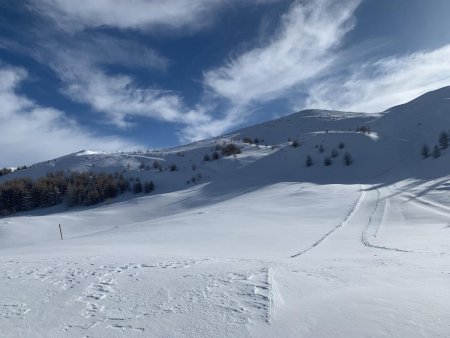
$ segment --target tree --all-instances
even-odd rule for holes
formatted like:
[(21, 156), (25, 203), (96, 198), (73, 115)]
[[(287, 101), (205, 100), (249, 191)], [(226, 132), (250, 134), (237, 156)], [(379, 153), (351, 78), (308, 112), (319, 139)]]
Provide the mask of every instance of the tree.
[(325, 157), (324, 161), (324, 165), (327, 166), (328, 166), (332, 165), (332, 161), (331, 158), (327, 157)]
[(357, 127), (356, 131), (359, 132), (363, 133), (364, 134), (370, 134), (370, 127), (366, 125), (362, 125), (364, 126)]
[(343, 161), (344, 159), (344, 164), (347, 166), (351, 165), (353, 162), (353, 160), (351, 154), (348, 152), (347, 151), (344, 155)]
[(210, 154), (205, 154), (203, 160), (206, 162), (211, 161), (211, 159), (209, 155)]
[(323, 144), (320, 144), (319, 148), (319, 152), (322, 153), (324, 152), (324, 148)]
[(159, 170), (161, 173), (162, 169), (162, 166), (160, 162), (158, 161), (154, 161), (153, 164), (153, 168)]
[(435, 145), (433, 149), (432, 156), (435, 158), (437, 158), (441, 156), (441, 152), (439, 146)]
[(307, 155), (305, 163), (306, 168), (307, 167), (311, 167), (314, 163), (312, 157), (309, 155)]
[(340, 142), (338, 146), (339, 149), (343, 149), (345, 146), (346, 145), (342, 142)]
[(240, 148), (235, 144), (234, 143), (230, 143), (225, 146), (221, 147), (220, 149), (224, 157), (225, 156), (229, 156), (234, 155), (242, 153), (241, 152)]
[(218, 151), (214, 151), (212, 155), (212, 159), (214, 160), (218, 160), (220, 157), (220, 155)]
[(331, 157), (334, 158), (338, 157), (338, 155), (339, 155), (337, 150), (336, 149), (332, 149), (331, 153)]
[(96, 190), (90, 190), (87, 194), (86, 200), (85, 204), (88, 205), (88, 206), (97, 204), (101, 202), (101, 197), (98, 191)]
[(12, 169), (8, 168), (3, 168), (1, 169), (0, 170), (0, 177), (8, 174), (12, 172)]
[(153, 181), (149, 181), (151, 182), (146, 182), (144, 185), (144, 193), (147, 194), (153, 191), (154, 189), (154, 185)]
[(178, 171), (178, 166), (177, 168), (176, 164), (173, 164), (169, 167), (170, 171), (174, 172), (172, 171)]
[(442, 131), (439, 136), (439, 144), (442, 149), (447, 149), (449, 145), (449, 136), (447, 132), (443, 131)]
[(295, 147), (299, 147), (300, 144), (298, 140), (293, 140), (292, 143), (292, 147), (297, 148)]
[(421, 154), (424, 159), (429, 157), (430, 155), (430, 151), (429, 147), (425, 144), (425, 146), (424, 144), (421, 150)]
[(135, 194), (142, 193), (142, 183), (139, 181), (138, 181), (134, 183), (133, 188), (133, 193)]

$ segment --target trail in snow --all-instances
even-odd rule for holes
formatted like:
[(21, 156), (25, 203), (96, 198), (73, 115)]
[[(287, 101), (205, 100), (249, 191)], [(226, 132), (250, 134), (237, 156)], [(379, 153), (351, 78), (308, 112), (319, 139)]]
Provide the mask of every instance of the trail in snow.
[[(368, 217), (367, 222), (363, 228), (361, 234), (361, 241), (364, 245), (364, 246), (376, 249), (391, 251), (406, 253), (423, 254), (446, 255), (450, 255), (449, 253), (443, 252), (438, 252), (419, 250), (410, 250), (393, 247), (385, 246), (381, 245), (373, 244), (369, 239), (368, 231), (371, 226), (376, 226), (375, 237), (378, 232), (379, 228), (382, 224), (382, 223), (388, 212), (386, 209), (390, 204), (389, 199), (391, 197), (385, 197), (386, 201), (384, 205), (383, 216), (379, 224), (374, 224), (375, 213), (378, 211), (381, 199), (381, 193), (379, 189), (372, 186), (375, 190), (377, 194), (374, 204), (374, 206)], [(428, 206), (432, 206), (431, 202)]]
[(311, 246), (304, 250), (296, 254), (290, 256), (290, 258), (295, 258), (300, 256), (310, 251), (319, 245), (326, 239), (336, 231), (340, 228), (344, 226), (359, 209), (360, 206), (363, 201), (365, 196), (365, 193), (362, 189), (358, 198), (349, 211), (343, 221), (333, 228), (327, 233), (317, 241), (312, 244)]
[(373, 209), (369, 215), (367, 222), (363, 227), (361, 235), (361, 242), (367, 247), (378, 249), (393, 251), (409, 253), (423, 253), (421, 252), (413, 251), (395, 248), (391, 248), (372, 244), (368, 239), (368, 234), (367, 236), (368, 229), (372, 224), (375, 213), (377, 211), (380, 201), (380, 193), (379, 189), (375, 189), (377, 196), (374, 205)]

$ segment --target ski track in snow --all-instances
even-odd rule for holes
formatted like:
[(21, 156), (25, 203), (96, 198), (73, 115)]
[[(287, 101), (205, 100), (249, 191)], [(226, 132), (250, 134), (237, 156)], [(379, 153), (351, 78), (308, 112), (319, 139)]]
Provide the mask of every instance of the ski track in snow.
[[(423, 254), (427, 254), (450, 255), (449, 253), (441, 252), (422, 251), (416, 250), (410, 250), (374, 244), (370, 242), (368, 232), (371, 225), (376, 227), (374, 238), (375, 238), (384, 219), (387, 212), (385, 209), (389, 206), (389, 197), (384, 198), (385, 202), (383, 209), (383, 215), (382, 219), (379, 224), (374, 224), (373, 220), (375, 214), (379, 208), (380, 203), (381, 199), (380, 197), (381, 195), (380, 190), (376, 188), (375, 190), (377, 194), (373, 209), (369, 215), (367, 222), (363, 228), (361, 234), (361, 241), (364, 245), (364, 246), (376, 249), (391, 251), (406, 253)], [(428, 206), (437, 207), (433, 203), (429, 202)]]
[(439, 203), (432, 201), (429, 200), (422, 197), (410, 195), (410, 200), (416, 203), (420, 204), (425, 207), (427, 207), (431, 209), (435, 212), (441, 213), (442, 214), (449, 215), (450, 213), (450, 207), (448, 207)]
[[(367, 247), (378, 249), (393, 251), (408, 253), (422, 253), (420, 252), (407, 250), (395, 248), (392, 248), (384, 246), (375, 245), (371, 243), (370, 242), (368, 238), (368, 230), (373, 224), (374, 226), (373, 222), (374, 216), (377, 211), (379, 207), (380, 201), (380, 193), (379, 189), (375, 189), (375, 190), (377, 194), (376, 200), (375, 200), (373, 209), (369, 215), (367, 222), (363, 227), (361, 235), (361, 242)], [(380, 224), (377, 225), (377, 229), (379, 225)]]
[(365, 196), (365, 193), (362, 189), (358, 198), (349, 211), (343, 221), (333, 228), (317, 241), (312, 244), (311, 246), (304, 250), (296, 254), (290, 256), (290, 258), (295, 258), (300, 256), (310, 251), (319, 245), (326, 239), (336, 231), (345, 225), (358, 210), (363, 201)]

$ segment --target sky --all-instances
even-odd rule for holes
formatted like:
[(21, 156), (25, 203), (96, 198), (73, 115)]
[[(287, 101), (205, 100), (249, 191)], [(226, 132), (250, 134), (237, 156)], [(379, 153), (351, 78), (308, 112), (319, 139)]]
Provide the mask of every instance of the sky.
[(435, 89), (450, 85), (450, 1), (444, 0), (126, 0), (5, 0), (0, 3), (0, 166), (15, 166), (43, 161), (84, 149), (112, 151), (169, 147), (223, 134), (247, 126), (310, 108), (365, 112), (379, 112)]

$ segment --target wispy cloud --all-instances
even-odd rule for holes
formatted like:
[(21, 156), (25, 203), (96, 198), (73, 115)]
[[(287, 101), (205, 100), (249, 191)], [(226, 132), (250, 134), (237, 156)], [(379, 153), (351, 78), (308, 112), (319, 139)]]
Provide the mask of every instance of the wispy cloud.
[(54, 67), (65, 84), (63, 92), (75, 101), (87, 104), (96, 111), (105, 114), (109, 117), (108, 122), (121, 127), (131, 126), (130, 119), (137, 117), (146, 117), (168, 122), (174, 122), (186, 124), (194, 124), (204, 122), (209, 119), (202, 112), (189, 110), (183, 103), (183, 98), (175, 93), (159, 89), (143, 88), (136, 85), (132, 77), (125, 75), (109, 75), (89, 64), (65, 62)]
[(41, 106), (24, 96), (17, 93), (17, 89), (27, 77), (27, 73), (24, 69), (1, 65), (0, 70), (0, 102), (2, 102), (2, 109), (0, 113), (0, 147), (2, 151), (1, 165), (15, 165), (32, 163), (94, 146), (104, 150), (114, 150), (132, 147), (132, 143), (116, 137), (101, 137), (83, 128), (72, 120), (68, 119), (64, 113), (58, 110)]
[(152, 118), (163, 121), (189, 125), (197, 123), (204, 123), (210, 119), (202, 109), (191, 109), (185, 106), (181, 94), (159, 88), (145, 87), (137, 84), (133, 76), (125, 73), (107, 73), (104, 69), (104, 65), (118, 65), (132, 69), (141, 68), (146, 70), (163, 71), (169, 66), (170, 61), (151, 48), (141, 45), (135, 41), (106, 35), (101, 33), (92, 33), (87, 35), (80, 33), (71, 40), (63, 43), (67, 35), (60, 32), (54, 38), (28, 46), (23, 46), (12, 41), (4, 39), (0, 41), (0, 47), (24, 54), (51, 68), (62, 81), (61, 93), (67, 96), (74, 101), (88, 105), (95, 113), (99, 113), (105, 123), (114, 124), (120, 128), (132, 126), (132, 120), (136, 117)]
[[(168, 1), (154, 0), (79, 0), (75, 1), (69, 0), (32, 0), (33, 7), (44, 15), (50, 17), (62, 27), (71, 31), (92, 27), (108, 26), (123, 29), (140, 29), (149, 30), (160, 27), (176, 30), (194, 30), (209, 24), (212, 20), (217, 10), (227, 5), (240, 2), (240, 0), (172, 0)], [(251, 4), (259, 4), (278, 0), (247, 0)]]
[(371, 63), (364, 63), (354, 67), (349, 71), (349, 75), (327, 78), (311, 86), (308, 92), (308, 97), (305, 103), (299, 103), (300, 106), (332, 109), (348, 111), (378, 112), (383, 111), (392, 106), (409, 101), (431, 90), (450, 85), (450, 44), (434, 50), (422, 51), (404, 55), (385, 58)]
[(219, 96), (225, 98), (238, 105), (265, 102), (288, 94), (289, 90), (301, 84), (317, 75), (331, 65), (335, 58), (335, 48), (340, 45), (345, 34), (354, 27), (353, 13), (359, 4), (359, 0), (332, 1), (324, 0), (307, 2), (295, 2), (290, 9), (282, 18), (280, 30), (265, 45), (256, 47), (231, 60), (226, 64), (216, 69), (210, 70), (204, 74), (204, 84)]

